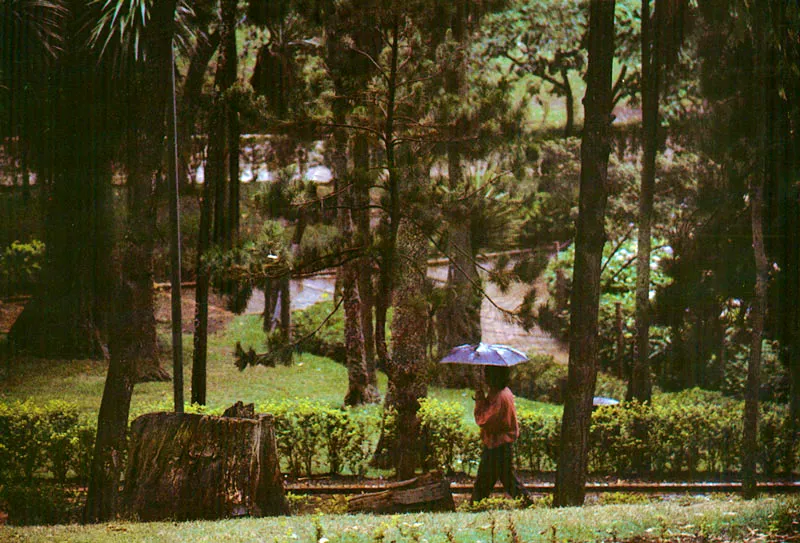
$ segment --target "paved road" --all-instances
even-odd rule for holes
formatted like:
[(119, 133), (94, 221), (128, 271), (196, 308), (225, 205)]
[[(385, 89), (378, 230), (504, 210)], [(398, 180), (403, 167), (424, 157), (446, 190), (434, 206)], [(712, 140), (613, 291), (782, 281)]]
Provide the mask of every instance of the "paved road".
[[(515, 282), (504, 294), (492, 283), (486, 283), (486, 293), (495, 304), (484, 298), (481, 312), (482, 338), (484, 342), (506, 344), (520, 349), (526, 352), (535, 352), (553, 355), (557, 362), (566, 364), (568, 360), (567, 347), (537, 326), (530, 331), (526, 331), (516, 323), (510, 321), (495, 305), (512, 312), (521, 301), (528, 286)], [(291, 281), (292, 309), (303, 309), (317, 302), (333, 298), (335, 277), (326, 275)], [(264, 296), (263, 291), (255, 290), (245, 312), (253, 314), (261, 314), (263, 310)], [(440, 281), (446, 281), (447, 266), (430, 266), (427, 276)], [(544, 284), (536, 283), (537, 299), (542, 299), (545, 295)]]

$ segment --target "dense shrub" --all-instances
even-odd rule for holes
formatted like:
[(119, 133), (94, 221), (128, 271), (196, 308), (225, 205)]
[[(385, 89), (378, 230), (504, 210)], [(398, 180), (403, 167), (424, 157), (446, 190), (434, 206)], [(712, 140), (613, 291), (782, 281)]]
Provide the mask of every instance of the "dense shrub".
[(84, 493), (81, 489), (67, 488), (60, 484), (44, 483), (35, 484), (13, 484), (2, 489), (2, 496), (8, 516), (8, 523), (12, 525), (49, 525), (79, 522), (84, 500)]
[[(545, 355), (529, 353), (529, 362), (515, 366), (512, 371), (511, 382), (511, 387), (518, 396), (534, 400), (551, 403), (563, 403), (566, 389), (567, 377), (567, 366), (556, 362), (551, 355)], [(626, 386), (623, 381), (604, 372), (598, 372), (595, 393), (600, 396), (622, 399), (625, 395)]]
[(331, 407), (307, 400), (260, 404), (257, 410), (272, 414), (275, 418), (276, 439), (283, 468), (294, 477), (309, 476), (326, 468), (328, 474), (340, 474), (345, 466), (352, 474), (363, 475), (372, 450), (372, 443), (377, 426), (375, 418), (355, 410)]
[[(623, 337), (626, 345), (631, 345), (634, 332), (636, 267), (636, 238), (625, 238), (604, 245), (603, 266), (601, 278), (601, 294), (598, 320), (599, 356), (602, 368), (615, 367), (617, 327), (616, 304), (621, 303), (623, 319)], [(548, 305), (540, 310), (540, 322), (543, 328), (563, 339), (567, 339), (569, 328), (569, 296), (561, 292), (558, 276), (565, 278), (567, 291), (571, 288), (574, 248), (574, 243), (551, 259), (544, 276), (547, 282), (551, 300)], [(652, 244), (651, 269), (652, 297), (657, 289), (663, 288), (672, 281), (660, 266), (660, 262), (673, 253), (663, 240), (653, 238)], [(653, 325), (650, 329), (650, 339), (651, 359), (656, 360), (661, 358), (670, 342), (670, 331), (668, 327)]]
[(53, 401), (41, 406), (27, 402), (0, 403), (0, 478), (9, 481), (31, 481), (36, 476), (50, 476), (63, 483), (70, 474), (82, 481), (86, 481), (94, 443), (94, 428), (80, 422), (76, 406), (60, 401)]
[(463, 415), (463, 410), (459, 404), (426, 398), (421, 400), (418, 414), (420, 422), (421, 446), (423, 466), (429, 469), (439, 469), (447, 473), (455, 471), (457, 459), (465, 449), (469, 437), (462, 421)]
[(37, 405), (30, 401), (22, 402), (0, 403), (0, 497), (9, 516), (8, 523), (18, 525), (63, 523), (77, 521), (82, 501), (82, 491), (68, 487), (66, 483), (70, 477), (82, 485), (87, 484), (94, 444), (95, 429), (80, 420), (76, 406), (62, 401), (53, 401), (43, 405)]
[(520, 430), (520, 436), (516, 445), (517, 464), (537, 473), (555, 469), (557, 458), (557, 453), (560, 436), (560, 417), (553, 415), (546, 415), (538, 412), (521, 409), (517, 411)]

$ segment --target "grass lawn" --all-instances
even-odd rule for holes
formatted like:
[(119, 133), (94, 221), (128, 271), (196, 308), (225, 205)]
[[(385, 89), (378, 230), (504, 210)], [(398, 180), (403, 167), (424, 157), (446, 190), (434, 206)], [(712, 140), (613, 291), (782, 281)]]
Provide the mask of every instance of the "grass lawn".
[(800, 503), (796, 498), (764, 498), (752, 501), (721, 497), (716, 499), (696, 498), (689, 501), (685, 499), (646, 505), (613, 505), (555, 509), (545, 508), (477, 513), (411, 514), (388, 516), (353, 515), (322, 515), (252, 519), (248, 518), (213, 522), (153, 523), (115, 523), (90, 526), (50, 526), (18, 528), (0, 527), (0, 540), (35, 542), (39, 541), (212, 542), (320, 542), (388, 542), (516, 542), (617, 541), (638, 538), (655, 541), (776, 541), (778, 533), (787, 534), (798, 514)]
[[(287, 367), (250, 367), (241, 372), (234, 366), (233, 349), (238, 340), (245, 346), (260, 346), (264, 340), (258, 316), (248, 315), (235, 317), (225, 330), (210, 337), (208, 367), (208, 409), (212, 412), (220, 411), (237, 401), (260, 403), (288, 399), (309, 399), (332, 405), (341, 405), (347, 389), (347, 372), (344, 366), (328, 359), (304, 353), (296, 357), (294, 365)], [(77, 360), (68, 361), (19, 358), (9, 362), (7, 379), (0, 381), (0, 401), (29, 400), (39, 403), (57, 399), (74, 403), (87, 418), (95, 418), (100, 405), (107, 367), (105, 363), (99, 361)], [(137, 384), (134, 390), (131, 408), (131, 418), (155, 410), (172, 410), (172, 382)], [(472, 391), (430, 388), (429, 397), (460, 403), (464, 407), (465, 418), (470, 418), (473, 405)], [(186, 401), (190, 400), (192, 337), (184, 334), (184, 376)], [(558, 414), (562, 408), (558, 406), (520, 399), (517, 405)], [(386, 376), (379, 373), (379, 387), (385, 394)], [(169, 352), (162, 356), (165, 367), (170, 365)], [(169, 339), (169, 330), (162, 330), (161, 339)], [(367, 409), (379, 409), (375, 406)]]

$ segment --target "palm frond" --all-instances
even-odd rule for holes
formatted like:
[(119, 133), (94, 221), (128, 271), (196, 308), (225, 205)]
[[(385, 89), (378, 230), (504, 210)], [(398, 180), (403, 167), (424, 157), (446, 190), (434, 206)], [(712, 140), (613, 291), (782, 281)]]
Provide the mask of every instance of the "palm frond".
[[(99, 47), (100, 58), (110, 55), (117, 61), (124, 59), (132, 59), (137, 62), (147, 60), (150, 37), (160, 29), (154, 28), (153, 14), (155, 7), (155, 2), (164, 0), (91, 0), (90, 5), (96, 12), (89, 33), (88, 45), (93, 48)], [(180, 50), (189, 51), (193, 36), (193, 22), (195, 15), (193, 8), (187, 1), (181, 0), (176, 4), (173, 20), (172, 36)]]

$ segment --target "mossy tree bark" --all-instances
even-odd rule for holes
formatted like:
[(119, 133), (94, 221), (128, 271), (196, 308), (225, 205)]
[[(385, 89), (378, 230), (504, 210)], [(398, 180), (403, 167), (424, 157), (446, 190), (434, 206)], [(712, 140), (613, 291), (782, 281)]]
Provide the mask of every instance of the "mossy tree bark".
[(419, 400), (427, 395), (426, 366), (426, 347), (428, 304), (425, 293), (426, 287), (427, 253), (428, 238), (411, 222), (402, 218), (398, 229), (397, 248), (398, 256), (402, 257), (404, 264), (397, 269), (394, 311), (392, 326), (392, 356), (387, 368), (390, 389), (387, 395), (387, 404), (395, 411), (396, 437), (392, 454), (398, 479), (412, 479), (418, 463)]

